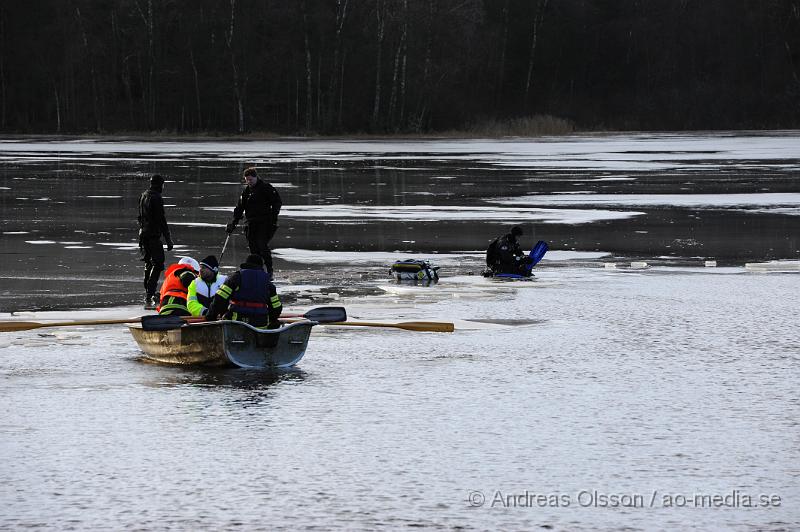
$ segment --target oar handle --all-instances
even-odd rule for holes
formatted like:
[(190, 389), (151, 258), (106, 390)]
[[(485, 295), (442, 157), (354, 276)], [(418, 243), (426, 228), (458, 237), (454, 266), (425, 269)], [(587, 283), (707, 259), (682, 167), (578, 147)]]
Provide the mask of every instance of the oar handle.
[(120, 319), (91, 320), (53, 322), (40, 322), (10, 321), (0, 322), (0, 332), (8, 332), (29, 330), (46, 327), (81, 326), (87, 326), (111, 324), (116, 324), (133, 323), (139, 321), (141, 317), (132, 317), (134, 318)]

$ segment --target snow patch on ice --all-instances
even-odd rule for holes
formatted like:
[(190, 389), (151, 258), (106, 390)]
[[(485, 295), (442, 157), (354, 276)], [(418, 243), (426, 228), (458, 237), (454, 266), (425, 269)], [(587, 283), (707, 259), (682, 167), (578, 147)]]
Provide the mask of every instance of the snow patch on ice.
[[(341, 205), (284, 205), (281, 210), (281, 216), (298, 219), (315, 219), (328, 222), (340, 221), (344, 219), (364, 219), (392, 221), (396, 220), (411, 221), (439, 221), (484, 220), (515, 221), (537, 223), (575, 224), (591, 223), (599, 221), (625, 219), (644, 214), (643, 212), (626, 211), (566, 209), (532, 208), (509, 208), (482, 206), (475, 207), (422, 205), (406, 206)], [(203, 210), (228, 212), (230, 207), (204, 207)]]
[(577, 194), (563, 194), (535, 195), (511, 198), (502, 198), (490, 202), (505, 205), (591, 205), (637, 207), (706, 207), (725, 208), (747, 206), (800, 206), (800, 193), (745, 193), (723, 194)]

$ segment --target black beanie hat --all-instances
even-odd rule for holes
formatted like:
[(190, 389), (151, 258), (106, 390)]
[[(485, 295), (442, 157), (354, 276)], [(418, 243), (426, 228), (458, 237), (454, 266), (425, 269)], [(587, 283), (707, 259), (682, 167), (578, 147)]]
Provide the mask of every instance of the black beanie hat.
[(217, 259), (214, 255), (210, 255), (200, 261), (200, 265), (202, 266), (204, 265), (215, 272), (218, 272), (219, 268), (219, 264)]
[(154, 175), (150, 178), (150, 183), (151, 185), (160, 186), (164, 183), (164, 179), (161, 175), (158, 174)]
[(248, 266), (255, 266), (263, 268), (264, 264), (263, 258), (259, 255), (255, 254), (251, 254), (247, 256), (245, 262), (240, 267), (245, 268)]
[(515, 236), (519, 236), (523, 235), (523, 231), (521, 227), (519, 226), (514, 226), (511, 230), (511, 234)]

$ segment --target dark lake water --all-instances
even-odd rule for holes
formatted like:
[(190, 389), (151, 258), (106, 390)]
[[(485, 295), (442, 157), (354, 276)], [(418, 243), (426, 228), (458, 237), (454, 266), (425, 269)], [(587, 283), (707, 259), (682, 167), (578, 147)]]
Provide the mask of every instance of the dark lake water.
[[(137, 199), (152, 172), (167, 176), (165, 195), (178, 256), (220, 252), (243, 168), (256, 163), (281, 192), (285, 205), (275, 243), (278, 289), (288, 306), (299, 308), (335, 302), (359, 319), (454, 321), (454, 334), (418, 333), (396, 330), (317, 327), (296, 371), (281, 373), (173, 368), (144, 363), (125, 326), (52, 328), (0, 334), (0, 529), (280, 529), (653, 530), (792, 530), (800, 528), (800, 409), (797, 320), (800, 136), (787, 131), (766, 134), (626, 135), (533, 140), (172, 142), (108, 139), (7, 139), (0, 144), (0, 320), (88, 319), (142, 314), (135, 220)], [(525, 243), (546, 239), (552, 247), (530, 283), (501, 283), (479, 277), (485, 245), (513, 224), (523, 225)], [(430, 287), (391, 284), (387, 265), (404, 256), (427, 257), (441, 265), (442, 281)], [(243, 236), (237, 235), (223, 263), (232, 268), (248, 253)]]
[[(800, 137), (792, 134), (638, 135), (504, 140), (395, 141), (149, 142), (136, 141), (17, 139), (0, 142), (0, 257), (0, 310), (31, 308), (17, 296), (33, 292), (33, 307), (132, 303), (141, 299), (136, 244), (137, 201), (152, 172), (167, 176), (164, 196), (177, 250), (173, 256), (219, 254), (239, 191), (242, 168), (255, 163), (280, 192), (285, 204), (273, 247), (336, 251), (479, 252), (512, 224), (520, 224), (527, 232), (522, 243), (547, 240), (553, 250), (598, 250), (630, 258), (714, 259), (721, 265), (800, 257)], [(277, 266), (286, 279), (295, 279), (295, 270), (320, 270), (319, 264), (279, 260)], [(235, 267), (248, 252), (243, 235), (235, 237), (225, 265)], [(66, 302), (63, 285), (70, 283)]]

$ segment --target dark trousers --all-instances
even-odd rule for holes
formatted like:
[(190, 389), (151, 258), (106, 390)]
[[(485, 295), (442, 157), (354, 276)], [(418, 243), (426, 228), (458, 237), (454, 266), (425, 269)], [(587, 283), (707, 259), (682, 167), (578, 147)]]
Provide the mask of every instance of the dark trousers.
[(269, 273), (273, 273), (273, 264), (271, 252), (269, 244), (277, 228), (271, 224), (259, 222), (251, 222), (246, 226), (244, 231), (247, 239), (250, 253), (260, 255), (264, 261), (266, 269)]
[(163, 245), (160, 238), (145, 238), (140, 241), (140, 250), (142, 254), (142, 259), (145, 263), (144, 274), (144, 288), (148, 297), (152, 297), (156, 292), (159, 278), (164, 269), (165, 257)]

